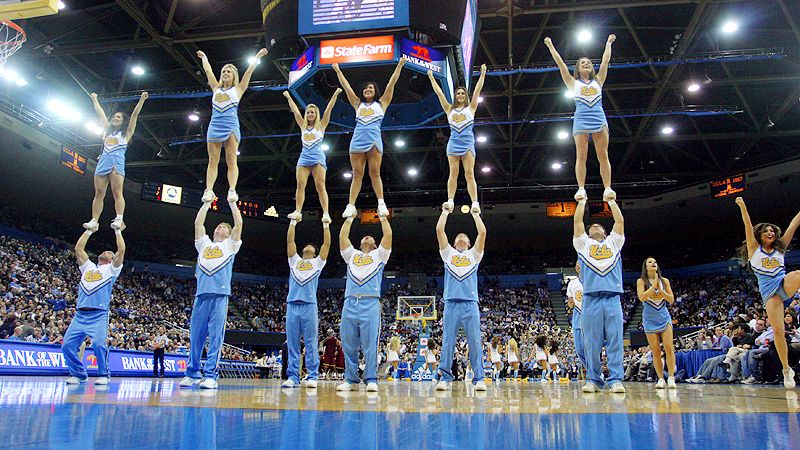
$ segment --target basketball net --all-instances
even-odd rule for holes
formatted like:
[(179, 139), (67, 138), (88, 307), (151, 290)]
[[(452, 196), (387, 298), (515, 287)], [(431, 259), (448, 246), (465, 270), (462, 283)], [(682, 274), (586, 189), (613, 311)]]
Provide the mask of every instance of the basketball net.
[(26, 35), (23, 29), (16, 24), (10, 21), (0, 21), (0, 68), (5, 64), (6, 60), (18, 50), (26, 40)]

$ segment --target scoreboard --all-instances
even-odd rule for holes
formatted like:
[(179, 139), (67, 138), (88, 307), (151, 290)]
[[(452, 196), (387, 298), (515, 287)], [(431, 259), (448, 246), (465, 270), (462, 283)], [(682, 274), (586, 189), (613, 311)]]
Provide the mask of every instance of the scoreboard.
[(713, 198), (719, 198), (736, 194), (746, 191), (746, 186), (744, 174), (740, 174), (734, 176), (728, 177), (710, 182), (710, 189)]
[[(568, 218), (574, 216), (577, 206), (576, 202), (569, 201), (565, 202), (558, 202), (548, 203), (546, 206), (546, 213), (548, 218)], [(613, 216), (607, 202), (597, 201), (595, 202), (588, 202), (585, 212), (588, 212), (591, 218), (611, 218)]]
[(298, 35), (310, 35), (386, 28), (405, 27), (409, 26), (409, 0), (355, 0), (351, 1), (333, 0), (298, 0)]
[(66, 167), (81, 175), (85, 175), (87, 164), (87, 157), (68, 147), (64, 146), (61, 151), (60, 160), (61, 165)]
[[(178, 205), (198, 210), (203, 204), (202, 199), (203, 191), (195, 189), (189, 189), (163, 183), (146, 182), (142, 186), (141, 196), (142, 200)], [(238, 207), (243, 216), (262, 219), (280, 219), (285, 215), (274, 206), (267, 208), (262, 200), (239, 200)], [(219, 212), (231, 212), (227, 202), (218, 198), (212, 202), (210, 209)]]

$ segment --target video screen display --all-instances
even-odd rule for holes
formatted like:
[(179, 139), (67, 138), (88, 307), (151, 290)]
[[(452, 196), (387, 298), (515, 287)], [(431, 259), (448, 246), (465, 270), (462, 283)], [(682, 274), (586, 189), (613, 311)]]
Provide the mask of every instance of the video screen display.
[(299, 9), (298, 34), (304, 35), (346, 31), (408, 26), (408, 0), (299, 0)]

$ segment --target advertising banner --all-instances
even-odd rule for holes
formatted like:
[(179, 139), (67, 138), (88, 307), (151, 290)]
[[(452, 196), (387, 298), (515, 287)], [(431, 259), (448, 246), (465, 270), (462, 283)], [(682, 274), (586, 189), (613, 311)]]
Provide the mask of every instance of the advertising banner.
[(394, 37), (390, 35), (378, 36), (346, 39), (328, 40), (321, 41), (320, 46), (320, 64), (334, 64), (355, 63), (379, 61), (390, 61), (394, 59), (394, 52), (395, 48)]
[(288, 84), (290, 87), (305, 76), (310, 71), (314, 64), (314, 56), (315, 48), (313, 45), (304, 52), (292, 63), (289, 75)]
[(401, 55), (406, 57), (410, 65), (418, 67), (424, 71), (431, 70), (434, 75), (443, 76), (445, 72), (445, 53), (424, 45), (402, 37), (400, 44)]

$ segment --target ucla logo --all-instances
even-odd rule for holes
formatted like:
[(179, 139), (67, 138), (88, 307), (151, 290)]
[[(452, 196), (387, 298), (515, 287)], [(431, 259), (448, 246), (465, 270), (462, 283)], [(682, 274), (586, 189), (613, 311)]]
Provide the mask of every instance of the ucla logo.
[(466, 267), (471, 265), (471, 260), (467, 257), (462, 255), (452, 256), (451, 263), (456, 267)]
[(586, 96), (592, 96), (598, 94), (598, 90), (593, 86), (585, 86), (581, 87), (581, 95)]
[(106, 138), (105, 143), (106, 146), (114, 146), (119, 144), (117, 137), (113, 136), (108, 136), (110, 137)]
[(361, 255), (356, 255), (353, 260), (354, 265), (359, 267), (369, 265), (373, 263), (373, 259), (370, 255), (366, 254), (359, 254)]
[(297, 269), (301, 271), (308, 271), (313, 269), (312, 265), (309, 261), (303, 260), (297, 264)]
[(592, 244), (589, 249), (589, 256), (594, 259), (599, 260), (611, 258), (613, 256), (613, 252), (608, 247), (606, 244)]
[(203, 250), (203, 258), (208, 259), (214, 259), (219, 258), (223, 256), (223, 252), (221, 248), (214, 246), (210, 247), (208, 247)]
[(222, 92), (220, 92), (215, 95), (214, 100), (219, 103), (227, 102), (231, 100), (230, 96), (226, 93)]
[(452, 118), (453, 122), (460, 123), (466, 121), (466, 116), (462, 113), (456, 113), (452, 115)]
[(578, 290), (580, 291), (576, 291), (575, 296), (575, 301), (582, 302), (582, 294), (583, 294), (582, 290)]
[(359, 110), (359, 114), (363, 116), (371, 116), (375, 114), (372, 108), (371, 107), (367, 108), (368, 107), (364, 107)]
[(772, 257), (765, 257), (761, 259), (761, 261), (762, 266), (766, 269), (775, 269), (781, 266), (781, 265), (780, 261), (776, 258)]
[(87, 282), (94, 282), (99, 281), (103, 279), (103, 277), (99, 270), (90, 270), (85, 272), (84, 276), (84, 280)]
[(304, 133), (302, 139), (307, 142), (312, 141), (316, 139), (316, 136), (312, 133)]

